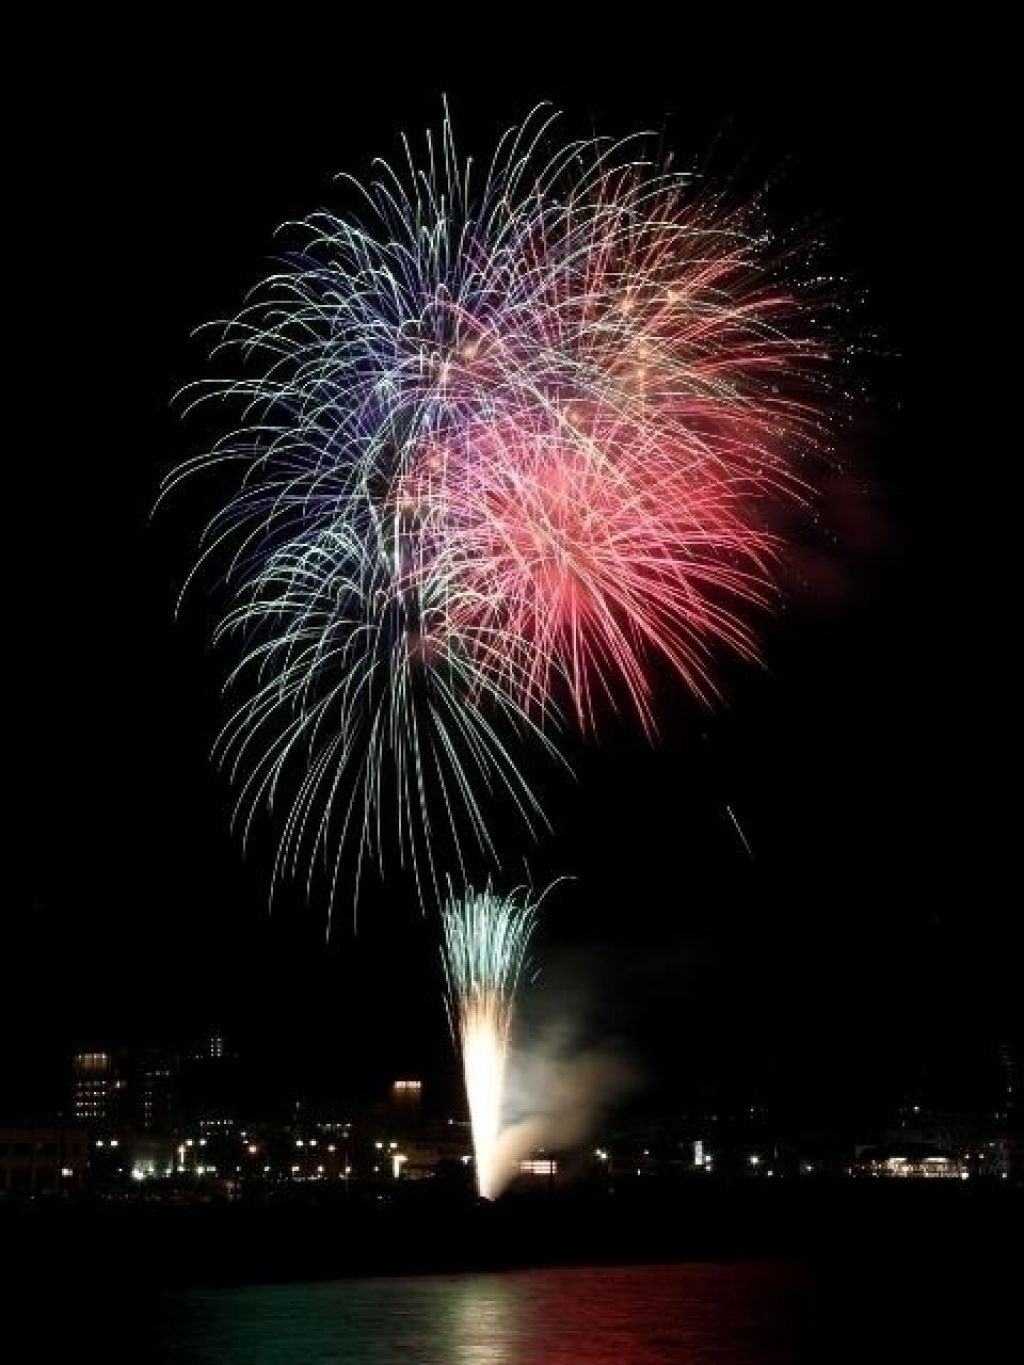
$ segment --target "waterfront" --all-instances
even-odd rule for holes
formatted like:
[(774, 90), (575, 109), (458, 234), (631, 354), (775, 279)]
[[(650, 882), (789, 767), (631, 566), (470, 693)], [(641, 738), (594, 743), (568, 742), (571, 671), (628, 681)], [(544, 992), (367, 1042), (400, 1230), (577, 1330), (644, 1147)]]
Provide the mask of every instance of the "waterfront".
[(366, 1365), (398, 1361), (426, 1365), (822, 1365), (945, 1360), (980, 1365), (1006, 1358), (1007, 1324), (1019, 1281), (1021, 1190), (999, 1182), (884, 1180), (708, 1182), (641, 1180), (629, 1188), (512, 1196), (489, 1206), (434, 1182), (395, 1188), (394, 1198), (326, 1198), (312, 1186), (307, 1200), (176, 1206), (155, 1203), (32, 1201), (0, 1206), (0, 1353), (13, 1360), (82, 1356), (137, 1365)]

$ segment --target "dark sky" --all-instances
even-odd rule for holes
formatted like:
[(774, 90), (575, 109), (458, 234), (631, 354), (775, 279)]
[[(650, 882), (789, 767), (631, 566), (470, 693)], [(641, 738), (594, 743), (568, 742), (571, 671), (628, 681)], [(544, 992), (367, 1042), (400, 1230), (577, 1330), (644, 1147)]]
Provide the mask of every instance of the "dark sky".
[(801, 589), (783, 616), (765, 624), (765, 670), (727, 668), (728, 703), (712, 713), (676, 703), (658, 751), (625, 732), (575, 754), (580, 779), (548, 788), (557, 837), (527, 854), (533, 872), (576, 875), (550, 903), (539, 943), (534, 1013), (577, 1012), (589, 1037), (616, 1039), (644, 1064), (654, 1088), (765, 1087), (827, 1103), (898, 1092), (928, 1074), (968, 1073), (994, 1040), (1011, 1036), (1021, 933), (1006, 890), (1009, 832), (999, 771), (1006, 734), (1005, 628), (985, 612), (995, 571), (989, 503), (1001, 477), (994, 413), (976, 400), (991, 363), (975, 342), (986, 324), (967, 263), (987, 245), (976, 214), (982, 182), (970, 116), (950, 105), (956, 87), (878, 34), (804, 55), (781, 33), (737, 56), (722, 35), (611, 36), (597, 45), (539, 35), (477, 50), (471, 37), (271, 29), (234, 35), (182, 30), (143, 38), (93, 27), (25, 39), (26, 92), (16, 170), (18, 238), (7, 266), (18, 297), (19, 390), (7, 393), (22, 436), (8, 455), (26, 489), (8, 510), (15, 619), (26, 618), (9, 667), (8, 723), (21, 764), (12, 802), (29, 827), (16, 838), (0, 1001), (0, 1102), (59, 1104), (65, 1053), (75, 1040), (185, 1040), (215, 1024), (299, 1088), (318, 1073), (340, 1088), (372, 1086), (405, 1069), (450, 1072), (434, 932), (400, 891), (371, 894), (356, 938), (342, 916), (325, 944), (323, 904), (285, 893), (268, 916), (265, 846), (245, 857), (228, 828), (229, 792), (208, 761), (225, 659), (208, 651), (201, 593), (175, 626), (172, 612), (204, 506), (198, 494), (149, 519), (160, 477), (196, 439), (169, 406), (177, 386), (205, 370), (192, 328), (233, 309), (265, 268), (280, 221), (341, 199), (330, 177), (394, 150), (397, 131), (435, 125), (447, 91), (463, 146), (480, 152), (542, 97), (566, 109), (572, 131), (660, 128), (685, 161), (705, 154), (742, 184), (775, 176), (774, 211), (823, 239), (859, 310), (851, 327), (869, 345), (858, 371), (871, 392), (843, 439), (846, 473), (828, 481), (822, 508), (837, 543), (800, 546)]

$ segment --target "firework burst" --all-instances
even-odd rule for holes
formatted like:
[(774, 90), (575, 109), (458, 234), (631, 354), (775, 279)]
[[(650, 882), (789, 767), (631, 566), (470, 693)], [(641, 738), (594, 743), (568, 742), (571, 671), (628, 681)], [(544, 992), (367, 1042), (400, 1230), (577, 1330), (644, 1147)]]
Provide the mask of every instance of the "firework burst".
[(499, 1159), (498, 1143), (501, 1130), (501, 1109), (512, 1026), (516, 990), (525, 967), (529, 943), (542, 897), (535, 900), (522, 887), (502, 896), (488, 888), (482, 892), (468, 891), (463, 897), (450, 896), (442, 908), (448, 1010), (453, 1035), (462, 1055), (466, 1093), (469, 1106), (478, 1190), (482, 1198), (494, 1199), (507, 1179)]
[(767, 518), (772, 502), (805, 498), (808, 491), (801, 459), (825, 440), (820, 404), (825, 348), (805, 334), (801, 306), (773, 277), (768, 242), (680, 176), (643, 176), (637, 167), (608, 163), (599, 162), (519, 246), (518, 273), (491, 314), (479, 320), (445, 363), (445, 393), (459, 419), (425, 451), (401, 485), (414, 506), (432, 508), (434, 533), (426, 538), (419, 571), (448, 586), (447, 626), (468, 641), (479, 669), (532, 715), (568, 709), (585, 729), (595, 725), (595, 697), (626, 700), (647, 728), (654, 727), (649, 662), (660, 655), (702, 700), (714, 695), (713, 650), (721, 644), (749, 658), (757, 652), (748, 615), (772, 593), (771, 562), (777, 546)]
[(169, 482), (213, 466), (237, 470), (237, 491), (210, 524), (200, 565), (219, 560), (233, 600), (218, 632), (241, 643), (231, 681), (237, 701), (219, 746), (238, 787), (240, 819), (280, 799), (286, 808), (277, 869), (311, 868), (319, 854), (338, 872), (346, 848), (363, 858), (394, 846), (436, 893), (441, 842), (464, 871), (463, 837), (490, 858), (489, 800), (509, 799), (532, 829), (543, 814), (518, 758), (525, 737), (549, 748), (563, 718), (592, 729), (602, 700), (625, 704), (653, 729), (652, 660), (663, 658), (698, 697), (714, 695), (713, 654), (721, 646), (753, 656), (750, 610), (772, 594), (768, 503), (804, 497), (803, 455), (821, 443), (821, 347), (799, 299), (779, 281), (778, 251), (761, 230), (683, 175), (646, 165), (639, 141), (574, 143), (544, 156), (552, 118), (539, 111), (505, 137), (481, 175), (456, 156), (448, 120), (419, 165), (408, 146), (398, 169), (380, 162), (370, 184), (347, 181), (356, 206), (348, 219), (324, 211), (291, 228), (297, 250), (224, 327), (213, 356), (234, 362), (235, 376), (195, 386), (191, 399), (233, 401), (242, 417), (209, 452), (182, 466)]

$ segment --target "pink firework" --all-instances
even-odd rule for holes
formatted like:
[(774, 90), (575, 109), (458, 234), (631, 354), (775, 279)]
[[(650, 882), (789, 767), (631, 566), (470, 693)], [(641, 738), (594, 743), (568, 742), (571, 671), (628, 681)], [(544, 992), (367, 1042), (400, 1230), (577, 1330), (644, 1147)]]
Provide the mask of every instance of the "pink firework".
[(650, 661), (660, 655), (699, 698), (714, 695), (713, 659), (720, 645), (751, 658), (757, 653), (749, 610), (769, 600), (776, 543), (768, 528), (772, 502), (806, 495), (801, 461), (821, 441), (817, 395), (824, 347), (810, 339), (797, 298), (776, 285), (766, 242), (744, 230), (741, 219), (692, 201), (675, 178), (645, 186), (633, 173), (599, 177), (522, 246), (501, 304), (489, 314), (459, 316), (460, 345), (443, 361), (446, 409), (458, 419), (435, 428), (429, 448), (401, 479), (400, 497), (417, 511), (417, 573), (444, 601), (445, 628), (492, 682), (536, 714), (565, 697), (582, 727), (594, 726), (596, 697), (626, 698), (647, 728), (654, 727)]

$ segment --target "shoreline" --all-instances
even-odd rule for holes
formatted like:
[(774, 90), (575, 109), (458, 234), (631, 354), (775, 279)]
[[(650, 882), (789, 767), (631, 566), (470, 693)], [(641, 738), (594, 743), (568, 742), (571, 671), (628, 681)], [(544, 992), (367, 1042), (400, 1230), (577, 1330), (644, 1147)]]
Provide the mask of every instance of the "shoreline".
[(398, 1197), (353, 1200), (324, 1195), (316, 1199), (180, 1206), (145, 1202), (0, 1205), (0, 1259), (4, 1281), (28, 1288), (71, 1286), (85, 1293), (104, 1283), (139, 1292), (388, 1276), (483, 1273), (562, 1266), (761, 1260), (812, 1262), (986, 1260), (997, 1248), (1014, 1248), (1024, 1209), (1024, 1189), (929, 1182), (813, 1182), (660, 1186), (614, 1191), (510, 1192), (492, 1205), (452, 1191), (409, 1188)]

